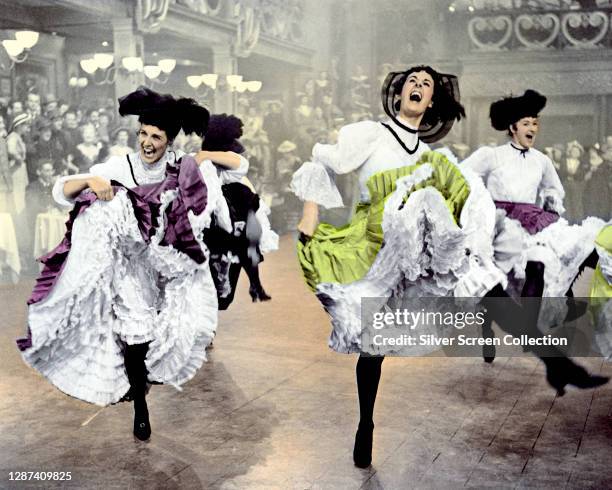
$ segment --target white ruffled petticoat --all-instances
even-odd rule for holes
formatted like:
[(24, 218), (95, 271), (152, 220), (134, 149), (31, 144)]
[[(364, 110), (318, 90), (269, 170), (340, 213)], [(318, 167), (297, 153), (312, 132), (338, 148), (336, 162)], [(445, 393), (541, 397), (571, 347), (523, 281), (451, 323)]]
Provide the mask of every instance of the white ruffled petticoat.
[[(595, 247), (594, 240), (606, 223), (597, 217), (587, 217), (581, 224), (571, 225), (563, 217), (534, 235), (529, 234), (521, 225), (519, 221), (509, 218), (500, 209), (498, 216), (496, 233), (494, 244), (496, 264), (507, 273), (512, 272), (514, 277), (520, 280), (525, 279), (525, 268), (528, 261), (538, 261), (544, 263), (544, 297), (563, 297), (578, 273), (580, 265), (586, 260)], [(518, 284), (511, 290), (520, 291), (520, 285)]]
[(262, 254), (266, 254), (279, 249), (279, 237), (277, 233), (273, 231), (268, 216), (272, 213), (270, 209), (264, 201), (260, 198), (259, 203), (259, 207), (255, 215), (258, 222), (262, 230), (259, 242), (259, 248)]
[[(328, 345), (335, 351), (345, 353), (361, 352), (362, 348), (375, 349), (370, 354), (380, 354), (373, 345), (361, 346), (362, 325), (361, 310), (362, 298), (377, 298), (382, 305), (404, 297), (444, 297), (461, 296), (480, 297), (498, 283), (504, 284), (505, 276), (493, 263), (492, 241), (495, 219), (495, 207), (479, 178), (467, 169), (460, 169), (470, 186), (470, 193), (461, 213), (459, 226), (456, 224), (442, 195), (435, 187), (429, 187), (412, 192), (404, 204), (403, 200), (408, 192), (431, 175), (432, 167), (426, 163), (409, 175), (398, 180), (396, 189), (389, 197), (385, 205), (383, 219), (384, 244), (367, 274), (361, 279), (348, 284), (326, 283), (318, 285), (317, 293), (331, 318), (333, 328)], [(412, 355), (424, 355), (439, 348), (431, 346), (420, 346), (409, 349)], [(420, 330), (420, 334), (441, 332)], [(385, 354), (393, 353), (386, 346)]]
[[(129, 388), (123, 357), (124, 344), (150, 343), (146, 361), (149, 380), (179, 386), (192, 378), (206, 359), (206, 348), (213, 338), (217, 325), (217, 296), (207, 260), (200, 265), (172, 247), (158, 245), (164, 236), (165, 224), (160, 224), (150, 244), (144, 243), (126, 191), (120, 190), (110, 202), (96, 201), (73, 222), (72, 245), (62, 272), (50, 294), (44, 300), (29, 307), (28, 324), (31, 331), (32, 346), (22, 353), (25, 361), (39, 371), (61, 390), (74, 397), (100, 405), (107, 405), (119, 401)], [(207, 185), (207, 207), (198, 217), (189, 211), (189, 219), (195, 236), (200, 237), (203, 229), (209, 226), (214, 211), (218, 223), (227, 228), (230, 218), (218, 177), (202, 164), (201, 169)], [(160, 220), (164, 220), (164, 210), (176, 196), (175, 190), (162, 193)], [(197, 241), (208, 259), (208, 251), (204, 243)]]

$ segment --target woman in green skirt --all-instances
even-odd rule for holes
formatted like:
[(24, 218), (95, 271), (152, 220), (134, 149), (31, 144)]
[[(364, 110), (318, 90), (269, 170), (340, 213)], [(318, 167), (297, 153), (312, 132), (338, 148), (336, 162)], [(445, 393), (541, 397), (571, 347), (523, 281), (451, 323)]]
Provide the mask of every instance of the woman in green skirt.
[[(379, 305), (392, 304), (405, 298), (434, 297), (454, 297), (488, 298), (505, 295), (506, 276), (493, 262), (493, 241), (496, 216), (494, 203), (479, 177), (468, 169), (460, 168), (449, 161), (443, 153), (431, 151), (427, 144), (440, 140), (465, 113), (460, 100), (456, 76), (439, 73), (428, 66), (416, 66), (402, 72), (391, 72), (382, 87), (382, 104), (389, 119), (383, 122), (364, 121), (341, 127), (336, 145), (315, 144), (311, 161), (307, 162), (295, 173), (291, 185), (293, 191), (304, 203), (304, 213), (299, 225), (298, 255), (307, 284), (317, 295), (331, 318), (332, 326), (329, 346), (339, 353), (361, 353), (356, 368), (360, 414), (353, 455), (356, 466), (365, 468), (372, 462), (373, 412), (384, 354), (398, 352), (388, 348), (380, 349), (367, 340), (361, 321), (362, 298), (375, 298)], [(341, 207), (344, 202), (334, 183), (334, 175), (357, 172), (361, 197), (350, 223), (340, 227), (318, 222), (318, 205), (328, 208)], [(516, 335), (533, 323), (527, 314), (509, 304), (485, 303), (490, 315), (505, 330)], [(548, 372), (566, 368), (571, 361), (564, 357), (546, 364)], [(428, 353), (436, 348), (411, 349), (411, 355)], [(533, 352), (541, 358), (551, 353)]]
[[(383, 105), (389, 119), (383, 123), (367, 121), (347, 125), (340, 130), (337, 145), (314, 145), (312, 161), (305, 163), (294, 175), (291, 186), (294, 193), (304, 202), (304, 215), (297, 229), (301, 232), (298, 253), (307, 284), (318, 295), (331, 317), (333, 326), (329, 346), (340, 353), (362, 353), (360, 307), (362, 297), (390, 298), (399, 289), (414, 288), (420, 294), (442, 296), (452, 294), (464, 273), (479, 254), (484, 257), (481, 277), (461, 282), (467, 296), (481, 295), (504, 279), (489, 259), (493, 249), (471, 254), (465, 251), (470, 245), (490, 247), (495, 220), (493, 203), (474, 213), (476, 201), (467, 178), (441, 154), (432, 152), (426, 143), (438, 140), (448, 133), (454, 122), (464, 116), (456, 77), (439, 73), (427, 66), (417, 66), (403, 72), (393, 72), (388, 75), (382, 90)], [(360, 355), (357, 367), (357, 379), (360, 407), (360, 422), (355, 441), (354, 460), (358, 467), (367, 467), (371, 461), (373, 426), (372, 417), (383, 357)], [(357, 171), (361, 196), (353, 217), (347, 225), (337, 228), (324, 223), (318, 225), (318, 205), (328, 208), (340, 207), (344, 204), (332, 176)], [(480, 218), (471, 222), (472, 228), (491, 235), (476, 241), (462, 225), (463, 214)], [(486, 192), (480, 182), (481, 195), (486, 197)], [(424, 245), (431, 244), (426, 254)]]

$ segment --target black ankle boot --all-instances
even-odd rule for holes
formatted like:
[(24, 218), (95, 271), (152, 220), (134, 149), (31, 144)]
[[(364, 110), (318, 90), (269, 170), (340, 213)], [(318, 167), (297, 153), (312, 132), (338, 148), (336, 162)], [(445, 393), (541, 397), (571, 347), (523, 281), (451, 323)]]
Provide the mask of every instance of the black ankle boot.
[(249, 289), (249, 293), (251, 297), (253, 302), (262, 301), (262, 302), (271, 300), (272, 298), (265, 291), (262, 286), (256, 287), (251, 286)]
[(354, 465), (360, 468), (366, 468), (371, 465), (372, 457), (373, 433), (374, 425), (372, 422), (366, 423), (360, 422), (356, 433), (353, 454)]
[(150, 427), (148, 408), (145, 400), (144, 399), (139, 403), (134, 403), (134, 428), (133, 432), (135, 437), (141, 441), (145, 441), (149, 439), (151, 435), (151, 425)]
[(146, 401), (146, 394), (148, 390), (147, 371), (145, 361), (148, 348), (148, 344), (137, 344), (126, 346), (125, 353), (125, 366), (128, 379), (130, 383), (129, 397), (133, 400), (134, 406), (134, 428), (133, 432), (135, 437), (142, 441), (149, 440), (151, 432), (148, 409)]
[(557, 392), (558, 396), (563, 396), (565, 393), (565, 385), (572, 385), (582, 389), (596, 388), (608, 382), (610, 378), (603, 376), (589, 374), (584, 368), (576, 364), (571, 360), (565, 357), (557, 357), (555, 358), (546, 358), (542, 360), (546, 363), (547, 372), (546, 377), (548, 382)]

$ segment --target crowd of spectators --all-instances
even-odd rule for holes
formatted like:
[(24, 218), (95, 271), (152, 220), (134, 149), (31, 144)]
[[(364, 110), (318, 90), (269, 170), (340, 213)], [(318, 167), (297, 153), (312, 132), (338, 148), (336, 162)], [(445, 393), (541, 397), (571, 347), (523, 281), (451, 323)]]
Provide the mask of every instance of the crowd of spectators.
[[(36, 269), (32, 257), (38, 252), (47, 250), (36, 245), (36, 220), (39, 215), (47, 213), (61, 214), (58, 220), (64, 219), (66, 211), (58, 209), (51, 195), (51, 189), (58, 176), (87, 172), (91, 165), (104, 160), (110, 155), (128, 154), (135, 146), (135, 128), (127, 126), (134, 122), (117, 119), (112, 100), (95, 108), (73, 106), (51, 94), (43, 96), (35, 92), (29, 92), (24, 100), (0, 99), (0, 213), (11, 215), (22, 269)], [(12, 231), (3, 229), (4, 238)], [(0, 264), (4, 261), (0, 256)]]
[[(124, 155), (136, 150), (136, 120), (117, 117), (112, 99), (92, 107), (73, 106), (51, 94), (43, 96), (32, 91), (22, 100), (0, 99), (0, 213), (10, 213), (15, 228), (20, 255), (24, 265), (34, 268), (33, 255), (38, 249), (34, 243), (36, 218), (42, 213), (60, 213), (51, 196), (51, 187), (58, 176), (86, 172), (92, 164), (103, 161), (111, 155)], [(291, 176), (302, 163), (310, 158), (313, 145), (317, 142), (335, 142), (339, 128), (346, 124), (366, 119), (382, 120), (385, 116), (381, 111), (373, 113), (372, 108), (379, 106), (376, 93), (382, 81), (382, 75), (372, 82), (357, 65), (354, 74), (346, 79), (340, 88), (336, 73), (323, 71), (312, 75), (301, 83), (293, 102), (242, 95), (238, 98), (237, 114), (243, 121), (243, 141), (250, 164), (249, 178), (272, 211), (271, 219), (274, 228), (281, 233), (295, 230), (301, 211), (301, 204), (290, 191)], [(606, 140), (587, 148), (576, 141), (552, 146), (545, 149), (555, 165), (566, 190), (566, 217), (574, 223), (589, 214), (609, 219), (611, 213), (609, 196), (612, 190), (612, 135)], [(197, 152), (201, 143), (199, 138), (179, 135), (174, 146), (187, 152)], [(445, 143), (461, 161), (474, 150), (464, 143)], [(338, 179), (344, 195), (354, 194), (356, 182)], [(382, 66), (381, 75), (390, 69)]]

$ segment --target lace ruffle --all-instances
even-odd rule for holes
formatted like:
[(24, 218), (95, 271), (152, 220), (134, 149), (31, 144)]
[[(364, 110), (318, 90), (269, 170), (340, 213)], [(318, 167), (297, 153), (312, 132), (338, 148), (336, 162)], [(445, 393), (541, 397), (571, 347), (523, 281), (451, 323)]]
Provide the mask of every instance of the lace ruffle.
[[(229, 210), (221, 188), (223, 183), (214, 164), (209, 161), (204, 161), (199, 165), (199, 169), (207, 186), (207, 194), (208, 206), (198, 218), (190, 216), (190, 222), (194, 230), (202, 230), (210, 226), (211, 215), (213, 212), (217, 221), (217, 225), (229, 233), (233, 230)], [(196, 237), (200, 234), (196, 232)]]
[(579, 270), (581, 264), (595, 248), (595, 239), (599, 231), (605, 226), (605, 222), (598, 218), (588, 217), (579, 225), (570, 225), (563, 217), (543, 230), (533, 235), (524, 230), (518, 221), (505, 217), (498, 222), (497, 235), (494, 242), (496, 265), (506, 272), (513, 272), (514, 278), (525, 279), (525, 268), (528, 261), (535, 261), (542, 262), (545, 267), (544, 278), (545, 282), (544, 297), (562, 297), (568, 289)]
[(443, 197), (437, 189), (429, 187), (412, 192), (404, 204), (405, 195), (416, 185), (429, 177), (432, 170), (429, 165), (423, 165), (410, 175), (397, 181), (397, 188), (389, 198), (384, 208), (383, 227), (385, 244), (379, 252), (372, 266), (364, 278), (348, 284), (321, 283), (317, 288), (317, 294), (331, 317), (333, 329), (329, 342), (330, 348), (343, 353), (359, 352), (361, 347), (361, 297), (379, 298), (385, 303), (390, 297), (411, 294), (443, 296), (450, 295), (460, 276), (465, 273), (469, 265), (465, 246), (468, 235), (455, 223)]
[[(23, 352), (24, 359), (64, 392), (77, 398), (100, 405), (117, 402), (129, 388), (123, 361), (122, 344), (151, 342), (146, 361), (151, 380), (179, 386), (191, 378), (206, 358), (205, 349), (214, 336), (217, 324), (217, 296), (207, 260), (199, 264), (172, 247), (159, 245), (165, 233), (164, 212), (178, 196), (177, 190), (164, 191), (160, 196), (161, 210), (158, 216), (158, 227), (148, 246), (144, 241), (126, 191), (121, 190), (111, 202), (94, 202), (74, 221), (72, 247), (57, 282), (47, 297), (29, 307), (28, 323), (31, 331), (32, 346)], [(203, 228), (209, 225), (212, 212), (224, 213), (215, 205), (221, 202), (213, 196), (222, 196), (219, 183), (218, 189), (207, 181), (208, 195), (214, 197), (198, 216), (191, 212), (189, 217), (194, 236), (199, 237)], [(203, 253), (207, 256), (207, 248), (201, 243)]]
[(259, 243), (259, 248), (262, 254), (266, 254), (279, 249), (279, 237), (277, 233), (272, 230), (268, 216), (271, 212), (270, 208), (260, 199), (259, 203), (259, 207), (255, 215), (261, 227), (262, 232)]
[(470, 193), (461, 212), (460, 221), (462, 229), (466, 235), (466, 244), (470, 258), (468, 271), (461, 279), (454, 292), (455, 297), (481, 297), (499, 283), (505, 288), (507, 282), (505, 273), (495, 265), (493, 255), (494, 251), (493, 244), (493, 238), (495, 233), (496, 215), (496, 208), (481, 179), (470, 169), (466, 167), (458, 167), (470, 185)]
[(342, 198), (331, 175), (322, 164), (315, 162), (305, 162), (296, 172), (293, 176), (290, 186), (293, 193), (302, 201), (312, 201), (328, 209), (332, 208), (343, 207), (344, 205)]

